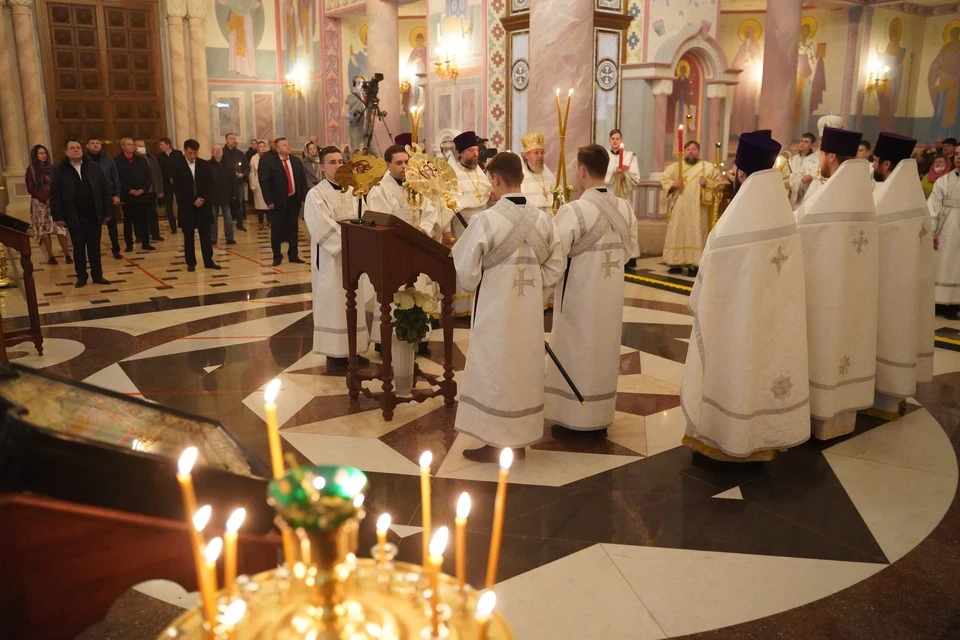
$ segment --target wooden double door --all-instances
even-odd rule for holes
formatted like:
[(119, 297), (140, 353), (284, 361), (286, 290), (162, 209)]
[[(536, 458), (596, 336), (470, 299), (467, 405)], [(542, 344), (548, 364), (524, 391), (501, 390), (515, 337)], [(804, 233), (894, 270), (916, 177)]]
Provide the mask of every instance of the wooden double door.
[(143, 138), (152, 152), (157, 140), (166, 135), (158, 0), (41, 0), (38, 6), (49, 118), (55, 158), (60, 156), (65, 140), (73, 136), (84, 142), (90, 137), (101, 138), (107, 154), (120, 154), (119, 142), (122, 137)]

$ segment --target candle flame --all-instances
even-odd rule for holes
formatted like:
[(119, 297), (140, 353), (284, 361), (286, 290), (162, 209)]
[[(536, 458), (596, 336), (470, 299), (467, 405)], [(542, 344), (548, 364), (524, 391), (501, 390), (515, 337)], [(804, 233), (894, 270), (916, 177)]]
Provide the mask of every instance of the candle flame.
[(476, 606), (476, 616), (479, 618), (489, 618), (496, 604), (496, 594), (492, 591), (487, 590), (487, 591), (482, 592)]
[(264, 399), (265, 403), (274, 403), (279, 392), (282, 382), (279, 378), (274, 378), (266, 387), (264, 393)]
[(317, 476), (313, 481), (313, 487), (319, 491), (324, 489), (326, 483), (325, 478), (321, 477), (322, 476)]
[(178, 472), (182, 475), (186, 475), (190, 474), (198, 456), (198, 449), (194, 445), (184, 450), (178, 461)]
[(244, 615), (246, 611), (247, 606), (245, 601), (241, 599), (236, 599), (225, 610), (221, 618), (222, 623), (231, 627), (237, 624)]
[(447, 545), (449, 537), (449, 531), (447, 527), (443, 526), (438, 529), (432, 538), (429, 547), (429, 552), (432, 557), (439, 557), (443, 555)]
[(429, 469), (432, 463), (432, 453), (429, 451), (425, 451), (421, 456), (419, 460), (419, 464), (422, 469)]
[(212, 507), (209, 505), (204, 505), (203, 507), (199, 508), (193, 516), (192, 520), (195, 530), (199, 532), (203, 530), (210, 520), (212, 513)]
[(460, 496), (457, 505), (457, 517), (463, 519), (467, 518), (471, 509), (471, 500), (469, 495), (467, 492), (463, 492)]
[(245, 518), (246, 512), (244, 508), (238, 508), (230, 516), (226, 524), (226, 529), (229, 531), (234, 532), (238, 531)]
[(220, 537), (215, 537), (209, 542), (204, 550), (204, 558), (207, 564), (214, 564), (217, 560), (222, 550), (223, 542)]
[(556, 95), (558, 98), (560, 94), (560, 90), (558, 87), (556, 90)]
[(363, 505), (365, 498), (364, 494), (359, 494), (354, 497), (353, 502), (354, 507), (359, 509)]
[(506, 470), (510, 468), (512, 464), (514, 456), (512, 449), (508, 447), (509, 448), (504, 448), (500, 456), (500, 461), (499, 461), (501, 469)]
[(572, 88), (570, 88), (568, 92), (568, 96), (572, 96), (574, 92), (574, 89)]
[(387, 513), (382, 513), (377, 521), (376, 527), (377, 533), (385, 533), (389, 529), (391, 522), (391, 516)]
[(678, 126), (678, 130), (681, 131), (683, 131), (684, 127), (682, 124)]

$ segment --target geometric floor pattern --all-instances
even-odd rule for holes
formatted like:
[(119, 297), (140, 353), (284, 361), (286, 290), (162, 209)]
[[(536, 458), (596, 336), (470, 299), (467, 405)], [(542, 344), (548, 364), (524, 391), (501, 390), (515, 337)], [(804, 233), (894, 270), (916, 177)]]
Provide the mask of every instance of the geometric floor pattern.
[[(946, 638), (957, 629), (960, 511), (955, 501), (960, 440), (960, 352), (936, 348), (934, 382), (919, 390), (906, 415), (893, 423), (860, 415), (853, 435), (826, 443), (811, 441), (763, 464), (731, 465), (712, 462), (679, 446), (683, 428), (678, 393), (692, 324), (684, 291), (672, 287), (657, 259), (642, 260), (636, 274), (668, 285), (626, 285), (616, 420), (605, 443), (573, 444), (544, 437), (511, 471), (497, 599), (519, 639), (665, 638), (701, 633), (703, 638)], [(13, 360), (218, 420), (246, 447), (265, 461), (267, 446), (262, 410), (262, 388), (273, 376), (282, 378), (278, 415), (285, 447), (304, 460), (357, 465), (370, 474), (372, 488), (366, 502), (372, 516), (389, 509), (401, 559), (417, 560), (421, 547), (418, 457), (425, 448), (433, 452), (434, 523), (452, 524), (457, 495), (468, 490), (475, 504), (467, 535), (469, 580), (482, 583), (497, 471), (496, 465), (467, 462), (459, 453), (476, 442), (452, 429), (457, 407), (444, 408), (441, 398), (397, 407), (393, 421), (385, 423), (372, 400), (350, 401), (342, 376), (326, 372), (324, 358), (313, 355), (309, 270), (293, 265), (269, 266), (268, 234), (251, 231), (236, 245), (216, 250), (224, 271), (185, 273), (174, 235), (154, 253), (128, 256), (105, 275), (119, 281), (106, 291), (70, 288), (69, 267), (45, 267), (36, 274), (45, 334), (45, 356), (37, 356), (28, 343), (9, 350)], [(455, 333), (455, 370), (460, 381), (470, 338), (469, 324), (459, 320)], [(145, 585), (142, 591), (182, 607), (191, 600), (177, 586)], [(4, 317), (22, 323), (17, 293), (0, 295)], [(960, 335), (960, 323), (937, 318), (938, 336)], [(373, 543), (373, 516), (361, 525), (361, 551)], [(439, 357), (417, 358), (424, 372), (441, 372)], [(868, 613), (876, 606), (890, 613), (884, 625)], [(433, 355), (442, 353), (439, 330), (430, 336)], [(673, 282), (689, 285), (691, 279), (673, 275)]]

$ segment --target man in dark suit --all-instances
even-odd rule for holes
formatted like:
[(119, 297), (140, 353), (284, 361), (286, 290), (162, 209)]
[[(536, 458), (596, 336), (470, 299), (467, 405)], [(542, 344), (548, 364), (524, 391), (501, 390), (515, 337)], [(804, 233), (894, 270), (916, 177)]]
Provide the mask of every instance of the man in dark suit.
[(236, 134), (228, 133), (225, 137), (225, 144), (223, 148), (223, 160), (234, 168), (237, 180), (231, 200), (226, 206), (230, 207), (232, 217), (238, 230), (245, 231), (245, 213), (242, 200), (242, 192), (241, 185), (247, 181), (249, 172), (249, 161), (247, 157), (239, 148)]
[(183, 153), (172, 146), (172, 142), (168, 137), (159, 139), (157, 159), (160, 166), (164, 188), (164, 192), (158, 194), (158, 198), (163, 198), (167, 217), (172, 235), (177, 233), (177, 220), (174, 212), (176, 200), (173, 194), (172, 181), (173, 169), (184, 161)]
[(299, 213), (307, 192), (306, 179), (301, 159), (291, 155), (289, 141), (282, 137), (276, 139), (276, 152), (265, 154), (261, 157), (259, 175), (261, 193), (268, 209), (268, 218), (271, 224), (271, 242), (273, 253), (273, 266), (278, 266), (282, 261), (282, 242), (289, 242), (288, 258), (291, 263), (304, 264), (298, 255), (297, 240)]
[(133, 251), (134, 227), (136, 227), (136, 236), (141, 239), (143, 251), (156, 249), (150, 243), (150, 236), (148, 224), (149, 206), (153, 184), (149, 165), (144, 157), (136, 154), (134, 141), (129, 136), (120, 140), (122, 153), (115, 158), (115, 162), (120, 181), (120, 187), (124, 218), (124, 235), (127, 253)]
[(90, 264), (90, 274), (95, 283), (103, 285), (112, 284), (103, 277), (100, 250), (100, 243), (103, 221), (111, 219), (113, 211), (113, 190), (111, 182), (104, 173), (102, 165), (84, 156), (83, 148), (79, 140), (71, 138), (66, 141), (65, 157), (53, 170), (49, 201), (51, 216), (57, 225), (69, 229), (74, 249), (74, 265), (77, 277), (75, 285), (79, 289), (87, 284), (87, 258)]
[(210, 236), (210, 229), (213, 222), (212, 209), (209, 200), (213, 177), (208, 161), (198, 158), (199, 144), (196, 140), (189, 139), (184, 142), (183, 153), (184, 160), (175, 164), (172, 168), (173, 190), (177, 201), (179, 225), (184, 234), (184, 256), (189, 272), (196, 270), (195, 239), (195, 232), (199, 231), (202, 258), (205, 268), (218, 270), (223, 268), (213, 262), (213, 251)]

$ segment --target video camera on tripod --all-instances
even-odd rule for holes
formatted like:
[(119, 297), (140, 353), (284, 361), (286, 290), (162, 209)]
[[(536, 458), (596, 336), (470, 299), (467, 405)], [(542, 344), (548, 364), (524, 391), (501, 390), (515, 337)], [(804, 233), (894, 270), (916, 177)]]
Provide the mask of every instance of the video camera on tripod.
[(495, 148), (488, 147), (489, 139), (485, 138), (481, 138), (477, 137), (478, 147), (478, 163), (481, 169), (484, 170), (488, 161), (494, 157), (499, 151)]
[(379, 84), (384, 78), (383, 73), (375, 73), (372, 79), (363, 81), (361, 87), (366, 97), (367, 106), (379, 103)]

